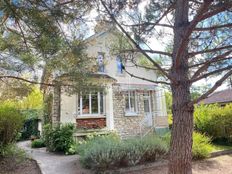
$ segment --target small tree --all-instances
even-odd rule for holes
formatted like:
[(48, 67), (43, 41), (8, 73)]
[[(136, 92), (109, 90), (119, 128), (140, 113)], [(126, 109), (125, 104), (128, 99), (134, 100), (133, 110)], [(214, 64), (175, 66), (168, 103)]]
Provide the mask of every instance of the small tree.
[(22, 129), (24, 118), (23, 116), (16, 107), (15, 103), (11, 102), (7, 101), (9, 102), (1, 102), (0, 105), (0, 145), (2, 145), (4, 146), (15, 141), (18, 134), (21, 129)]

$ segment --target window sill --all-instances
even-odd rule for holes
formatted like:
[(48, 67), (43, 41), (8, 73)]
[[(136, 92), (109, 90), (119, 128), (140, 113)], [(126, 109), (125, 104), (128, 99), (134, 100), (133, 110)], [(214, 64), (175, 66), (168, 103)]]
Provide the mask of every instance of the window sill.
[(97, 71), (97, 74), (104, 74), (104, 75), (108, 73), (104, 71), (104, 72)]
[(139, 115), (136, 113), (125, 113), (125, 116), (128, 117), (135, 117)]
[(106, 116), (102, 115), (97, 116), (95, 115), (80, 115), (75, 118), (77, 119), (88, 119), (101, 118), (106, 118)]

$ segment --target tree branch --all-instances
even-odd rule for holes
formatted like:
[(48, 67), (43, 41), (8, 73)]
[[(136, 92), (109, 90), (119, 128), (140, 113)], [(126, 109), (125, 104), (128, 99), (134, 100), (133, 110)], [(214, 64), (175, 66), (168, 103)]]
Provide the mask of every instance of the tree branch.
[(124, 71), (132, 77), (134, 77), (138, 79), (145, 80), (143, 81), (147, 81), (157, 84), (161, 84), (170, 85), (170, 83), (163, 81), (156, 81), (141, 77), (140, 77), (129, 72), (125, 69), (125, 68), (124, 66)]
[(178, 69), (180, 65), (180, 59), (181, 55), (185, 49), (188, 45), (189, 37), (201, 18), (202, 14), (204, 14), (205, 13), (212, 2), (211, 0), (205, 0), (203, 4), (201, 6), (197, 12), (197, 13), (193, 19), (190, 23), (188, 27), (181, 40), (181, 42), (177, 51), (176, 57), (175, 61), (176, 59), (175, 66), (176, 64), (176, 69)]
[(232, 27), (232, 23), (228, 23), (230, 24), (221, 25), (217, 25), (208, 27), (200, 28), (195, 28), (194, 31), (209, 31), (223, 28), (231, 28)]
[(226, 45), (228, 46), (224, 46), (216, 48), (204, 50), (195, 52), (191, 52), (189, 53), (189, 57), (192, 57), (196, 55), (201, 54), (213, 52), (220, 51), (224, 49), (228, 49), (232, 48), (232, 45)]
[(9, 79), (14, 79), (22, 81), (33, 84), (39, 84), (49, 86), (54, 86), (54, 84), (44, 83), (33, 81), (25, 79), (20, 77), (12, 76), (6, 76), (2, 75), (4, 76), (0, 76), (0, 79), (8, 78)]
[(202, 21), (209, 18), (222, 12), (232, 7), (232, 3), (227, 3), (229, 4), (226, 3), (224, 4), (220, 4), (220, 6), (218, 7), (216, 7), (216, 9), (204, 14), (205, 15), (201, 16), (201, 19), (200, 20)]
[[(147, 70), (149, 70), (158, 71), (156, 70), (158, 69), (147, 66), (137, 64), (135, 61), (131, 60), (130, 61), (135, 65), (133, 67), (138, 67), (143, 68)], [(162, 68), (167, 72), (170, 70)], [(125, 66), (127, 67), (131, 67), (132, 66)]]
[[(171, 54), (167, 52), (160, 51), (154, 50), (144, 50), (143, 48), (143, 51), (147, 53), (158, 54), (167, 56), (172, 57), (172, 54)], [(142, 52), (138, 49), (125, 49), (121, 51), (122, 53), (131, 52)]]
[(171, 4), (167, 9), (161, 16), (157, 21), (152, 24), (153, 26), (148, 30), (152, 30), (155, 26), (158, 26), (160, 21), (166, 16), (167, 16), (170, 11), (172, 11), (172, 10), (176, 3), (175, 4), (175, 0), (174, 3)]
[[(211, 63), (213, 63), (223, 61), (232, 59), (232, 57), (227, 57), (225, 58), (224, 58), (216, 60), (212, 60)], [(189, 66), (189, 68), (194, 68), (205, 64), (206, 63), (208, 62), (206, 61), (204, 62), (203, 62)]]
[(206, 98), (212, 93), (220, 86), (221, 86), (224, 81), (232, 75), (232, 70), (229, 71), (229, 72), (225, 74), (222, 78), (215, 83), (214, 86), (201, 96), (198, 98), (189, 103), (188, 105), (191, 106), (196, 103), (197, 103)]
[(208, 77), (209, 76), (213, 75), (217, 73), (220, 73), (227, 70), (232, 68), (232, 65), (227, 67), (219, 69), (218, 69), (214, 71), (210, 72), (198, 77), (191, 80), (191, 83), (193, 83), (197, 81)]
[(27, 48), (28, 49), (29, 49), (26, 38), (25, 37), (23, 30), (19, 22), (16, 20), (17, 25), (18, 24), (20, 31), (21, 32), (24, 43)]
[(150, 25), (157, 26), (165, 27), (173, 29), (174, 27), (174, 26), (166, 24), (162, 24), (150, 22), (142, 22), (144, 23), (134, 24), (122, 24), (123, 26), (130, 27), (135, 27), (146, 26)]
[(205, 62), (205, 64), (198, 69), (192, 77), (192, 79), (194, 79), (198, 77), (202, 72), (208, 69), (208, 68), (211, 64), (212, 63), (220, 59), (222, 59), (227, 56), (232, 52), (232, 50), (231, 50), (227, 52), (226, 52), (223, 54), (215, 57)]
[(151, 61), (152, 64), (165, 76), (169, 79), (172, 80), (172, 79), (169, 75), (169, 74), (164, 71), (161, 66), (157, 63), (144, 51), (143, 50), (131, 37), (119, 23), (115, 18), (113, 14), (111, 14), (111, 13), (104, 2), (102, 1), (104, 0), (100, 0), (103, 6), (107, 12), (107, 13), (110, 17), (120, 29), (127, 37), (135, 46), (149, 61)]

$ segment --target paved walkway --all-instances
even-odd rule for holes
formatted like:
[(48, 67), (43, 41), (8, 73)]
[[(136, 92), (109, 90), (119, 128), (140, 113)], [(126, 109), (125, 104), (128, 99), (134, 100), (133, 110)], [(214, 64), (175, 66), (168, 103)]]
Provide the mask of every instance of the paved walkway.
[(71, 155), (69, 156), (51, 153), (46, 151), (46, 148), (32, 149), (30, 146), (30, 141), (23, 141), (25, 142), (20, 142), (19, 141), (18, 146), (25, 150), (30, 157), (36, 160), (41, 169), (42, 173), (43, 174), (90, 174), (92, 173), (88, 170), (86, 170), (81, 167), (78, 158), (80, 157), (77, 155)]
[[(47, 152), (45, 148), (35, 149), (30, 148), (30, 141), (26, 141), (18, 143), (18, 146), (26, 150), (27, 154), (31, 157), (36, 160), (40, 167), (42, 172), (42, 174), (93, 174), (88, 170), (86, 170), (82, 168), (79, 162), (79, 156), (77, 155), (66, 156)], [(206, 160), (193, 162), (193, 174), (232, 174), (232, 155), (224, 155), (219, 157), (211, 158)], [(121, 173), (130, 174), (166, 174), (167, 172), (167, 164), (162, 166), (150, 167), (144, 168), (140, 170), (132, 170), (130, 173), (129, 171), (125, 172), (121, 172)]]

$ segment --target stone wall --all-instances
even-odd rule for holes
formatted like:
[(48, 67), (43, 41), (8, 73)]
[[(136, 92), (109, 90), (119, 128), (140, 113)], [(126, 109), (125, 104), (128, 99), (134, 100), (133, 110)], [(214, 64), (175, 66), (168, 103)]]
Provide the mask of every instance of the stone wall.
[(61, 87), (60, 85), (56, 85), (55, 87), (54, 85), (53, 99), (52, 114), (52, 125), (55, 125), (60, 123), (60, 111), (61, 95)]
[[(125, 113), (125, 95), (126, 91), (120, 91), (120, 89), (117, 85), (113, 85), (113, 104), (114, 110), (113, 108), (114, 122), (114, 127), (115, 129), (119, 134), (122, 138), (126, 138), (136, 136), (138, 136), (145, 133), (152, 128), (152, 127), (147, 127), (144, 125), (142, 123), (145, 117), (144, 110), (144, 102), (143, 95), (144, 91), (142, 90), (136, 90), (136, 96), (138, 111), (136, 116), (126, 116)], [(151, 104), (153, 116), (153, 127), (162, 127), (168, 127), (168, 123), (167, 118), (166, 116), (158, 116), (157, 114), (157, 110), (158, 100), (156, 100), (156, 92), (152, 90), (151, 95)]]
[(136, 91), (137, 102), (137, 106), (138, 114), (135, 116), (125, 116), (125, 91), (121, 91), (120, 92), (119, 87), (115, 86), (113, 88), (113, 104), (114, 108), (113, 112), (114, 118), (114, 127), (115, 129), (119, 134), (122, 138), (126, 138), (140, 135), (140, 125), (142, 121), (144, 118), (144, 110), (143, 99), (143, 95), (142, 91)]

